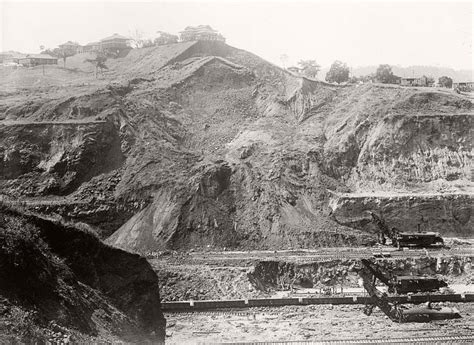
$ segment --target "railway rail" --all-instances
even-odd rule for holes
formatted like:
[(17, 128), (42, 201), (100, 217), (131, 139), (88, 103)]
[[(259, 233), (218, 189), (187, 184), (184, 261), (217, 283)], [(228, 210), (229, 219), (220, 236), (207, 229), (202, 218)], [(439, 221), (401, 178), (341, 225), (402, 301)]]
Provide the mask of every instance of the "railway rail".
[(474, 335), (460, 335), (458, 336), (438, 336), (416, 337), (393, 338), (363, 339), (351, 339), (329, 340), (324, 340), (288, 341), (277, 341), (253, 342), (211, 343), (214, 344), (251, 345), (307, 345), (311, 344), (315, 345), (338, 344), (410, 344), (418, 344), (422, 343), (435, 344), (456, 344), (463, 343), (472, 344), (474, 341)]
[[(269, 307), (292, 306), (331, 304), (336, 305), (359, 305), (374, 304), (372, 297), (350, 296), (343, 297), (327, 297), (307, 298), (303, 297), (293, 298), (246, 299), (244, 300), (211, 300), (189, 301), (163, 302), (161, 304), (162, 312), (175, 313), (179, 313), (202, 312), (202, 311), (223, 313), (232, 309), (237, 312), (241, 312), (246, 309), (257, 307)], [(436, 294), (434, 295), (421, 295), (391, 296), (388, 298), (390, 302), (408, 303), (445, 302), (474, 302), (474, 294)]]
[(276, 253), (268, 252), (215, 253), (191, 253), (192, 262), (197, 262), (245, 260), (282, 260), (296, 262), (302, 262), (316, 260), (339, 260), (358, 259), (374, 257), (378, 258), (387, 259), (430, 257), (453, 257), (457, 256), (462, 257), (474, 257), (474, 249), (459, 248), (459, 249), (424, 250), (414, 249), (400, 251), (394, 250), (368, 250), (346, 251), (300, 253), (284, 252), (278, 252)]

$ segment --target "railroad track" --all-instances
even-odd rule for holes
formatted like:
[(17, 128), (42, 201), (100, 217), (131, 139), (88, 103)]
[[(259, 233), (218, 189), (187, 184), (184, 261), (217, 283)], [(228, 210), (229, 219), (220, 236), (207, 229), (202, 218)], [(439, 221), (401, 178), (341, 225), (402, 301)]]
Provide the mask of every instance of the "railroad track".
[[(251, 308), (264, 307), (298, 306), (317, 305), (360, 305), (373, 304), (371, 297), (351, 296), (345, 296), (343, 297), (319, 297), (315, 298), (309, 297), (303, 297), (256, 299), (234, 300), (205, 300), (191, 301), (161, 302), (162, 312), (175, 313), (214, 312), (225, 313), (232, 310), (240, 313)], [(389, 301), (402, 303), (446, 302), (469, 303), (474, 302), (474, 294), (451, 294), (441, 295), (438, 294), (434, 295), (420, 295), (392, 296), (388, 297)]]
[(307, 345), (311, 344), (315, 345), (338, 344), (418, 344), (422, 343), (435, 344), (454, 344), (465, 343), (470, 344), (474, 343), (474, 335), (460, 335), (458, 336), (442, 336), (414, 337), (394, 338), (388, 339), (384, 338), (374, 339), (351, 339), (329, 340), (319, 340), (313, 341), (309, 340), (305, 341), (279, 341), (257, 342), (242, 342), (210, 343), (213, 344), (252, 345)]
[(280, 254), (256, 255), (251, 253), (245, 254), (243, 253), (238, 255), (234, 254), (225, 254), (207, 255), (197, 254), (193, 255), (193, 261), (202, 261), (206, 262), (210, 261), (247, 260), (259, 260), (263, 261), (274, 260), (286, 260), (296, 262), (302, 262), (312, 260), (343, 260), (369, 258), (375, 256), (381, 258), (405, 258), (428, 257), (433, 257), (474, 256), (474, 249), (458, 249), (456, 250), (426, 250), (386, 251), (388, 252), (380, 251), (348, 252), (320, 253), (294, 255), (296, 254)]
[(191, 311), (184, 312), (180, 312), (178, 313), (170, 311), (164, 311), (165, 316), (166, 315), (174, 315), (178, 314), (181, 316), (196, 316), (196, 314), (200, 315), (209, 316), (244, 316), (253, 317), (257, 315), (263, 313), (260, 311), (253, 311), (249, 310), (245, 311), (239, 310), (197, 310), (199, 311), (189, 312)]

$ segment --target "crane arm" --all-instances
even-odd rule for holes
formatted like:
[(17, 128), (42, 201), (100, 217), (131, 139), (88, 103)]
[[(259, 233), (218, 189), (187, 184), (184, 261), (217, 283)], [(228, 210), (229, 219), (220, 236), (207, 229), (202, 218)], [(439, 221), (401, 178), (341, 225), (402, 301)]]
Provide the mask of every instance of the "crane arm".
[(386, 294), (382, 294), (381, 292), (377, 290), (374, 283), (375, 277), (370, 270), (365, 267), (359, 273), (363, 281), (363, 285), (368, 294), (371, 296), (374, 301), (376, 306), (384, 312), (392, 321), (399, 322), (403, 322), (403, 314), (402, 310), (388, 302)]
[(377, 278), (382, 282), (389, 287), (392, 287), (392, 282), (391, 282), (389, 277), (385, 276), (372, 262), (366, 259), (362, 259), (361, 261), (364, 266)]

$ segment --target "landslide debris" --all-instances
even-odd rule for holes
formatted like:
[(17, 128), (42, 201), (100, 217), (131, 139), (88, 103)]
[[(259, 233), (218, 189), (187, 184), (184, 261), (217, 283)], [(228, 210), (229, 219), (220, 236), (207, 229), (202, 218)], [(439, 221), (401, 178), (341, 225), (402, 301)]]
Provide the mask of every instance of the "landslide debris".
[[(7, 95), (0, 103), (3, 110), (0, 145), (3, 161), (0, 166), (0, 184), (5, 198), (19, 200), (34, 209), (92, 225), (101, 238), (115, 246), (140, 252), (201, 247), (267, 248), (278, 249), (346, 245), (366, 245), (374, 242), (375, 236), (369, 229), (354, 230), (349, 223), (338, 222), (328, 204), (335, 192), (356, 193), (392, 190), (408, 192), (431, 191), (435, 188), (460, 192), (473, 187), (468, 175), (472, 162), (472, 145), (469, 128), (472, 124), (471, 101), (449, 92), (368, 84), (342, 87), (297, 77), (249, 53), (218, 42), (188, 42), (159, 47), (133, 50), (126, 56), (110, 62), (110, 70), (104, 79), (88, 86), (77, 84), (54, 93), (36, 88)], [(13, 130), (17, 127), (31, 134), (22, 137)]]
[(91, 232), (77, 227), (16, 210), (0, 204), (0, 327), (2, 335), (1, 341), (34, 343), (51, 342), (113, 341), (139, 339), (164, 342), (165, 322), (160, 306), (160, 302), (158, 278), (144, 258), (105, 245)]

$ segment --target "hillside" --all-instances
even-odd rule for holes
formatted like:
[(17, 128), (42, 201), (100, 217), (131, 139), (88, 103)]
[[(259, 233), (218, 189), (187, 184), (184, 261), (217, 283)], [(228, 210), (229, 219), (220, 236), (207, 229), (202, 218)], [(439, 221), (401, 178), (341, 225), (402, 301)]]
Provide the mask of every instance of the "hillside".
[[(367, 211), (374, 208), (384, 215), (383, 203), (364, 207), (355, 215), (344, 209), (345, 220), (338, 218), (341, 194), (357, 203), (363, 193), (384, 198), (387, 192), (408, 194), (422, 204), (408, 227), (430, 215), (429, 227), (444, 228), (439, 224), (451, 224), (442, 231), (470, 237), (471, 218), (466, 213), (472, 203), (472, 132), (472, 102), (462, 96), (446, 91), (369, 84), (358, 86), (338, 87), (297, 77), (249, 53), (218, 42), (190, 42), (130, 51), (127, 56), (110, 62), (104, 78), (90, 84), (77, 83), (63, 89), (51, 84), (48, 89), (34, 88), (6, 94), (0, 102), (0, 154), (4, 156), (0, 166), (0, 185), (5, 199), (22, 203), (38, 212), (60, 215), (71, 221), (88, 223), (108, 244), (141, 252), (166, 249), (219, 248), (271, 249), (370, 244), (376, 239)], [(437, 207), (444, 208), (446, 192), (462, 196), (454, 211), (439, 217), (423, 205), (426, 193), (436, 193)], [(403, 223), (407, 216), (402, 202), (397, 212), (387, 213), (390, 221)], [(457, 208), (466, 216), (456, 217)]]
[(139, 339), (159, 342), (164, 341), (165, 321), (160, 308), (160, 297), (158, 291), (158, 279), (144, 258), (105, 245), (91, 232), (79, 227), (15, 210), (4, 205), (0, 205), (0, 306), (0, 343), (78, 343), (114, 341), (129, 341)]

